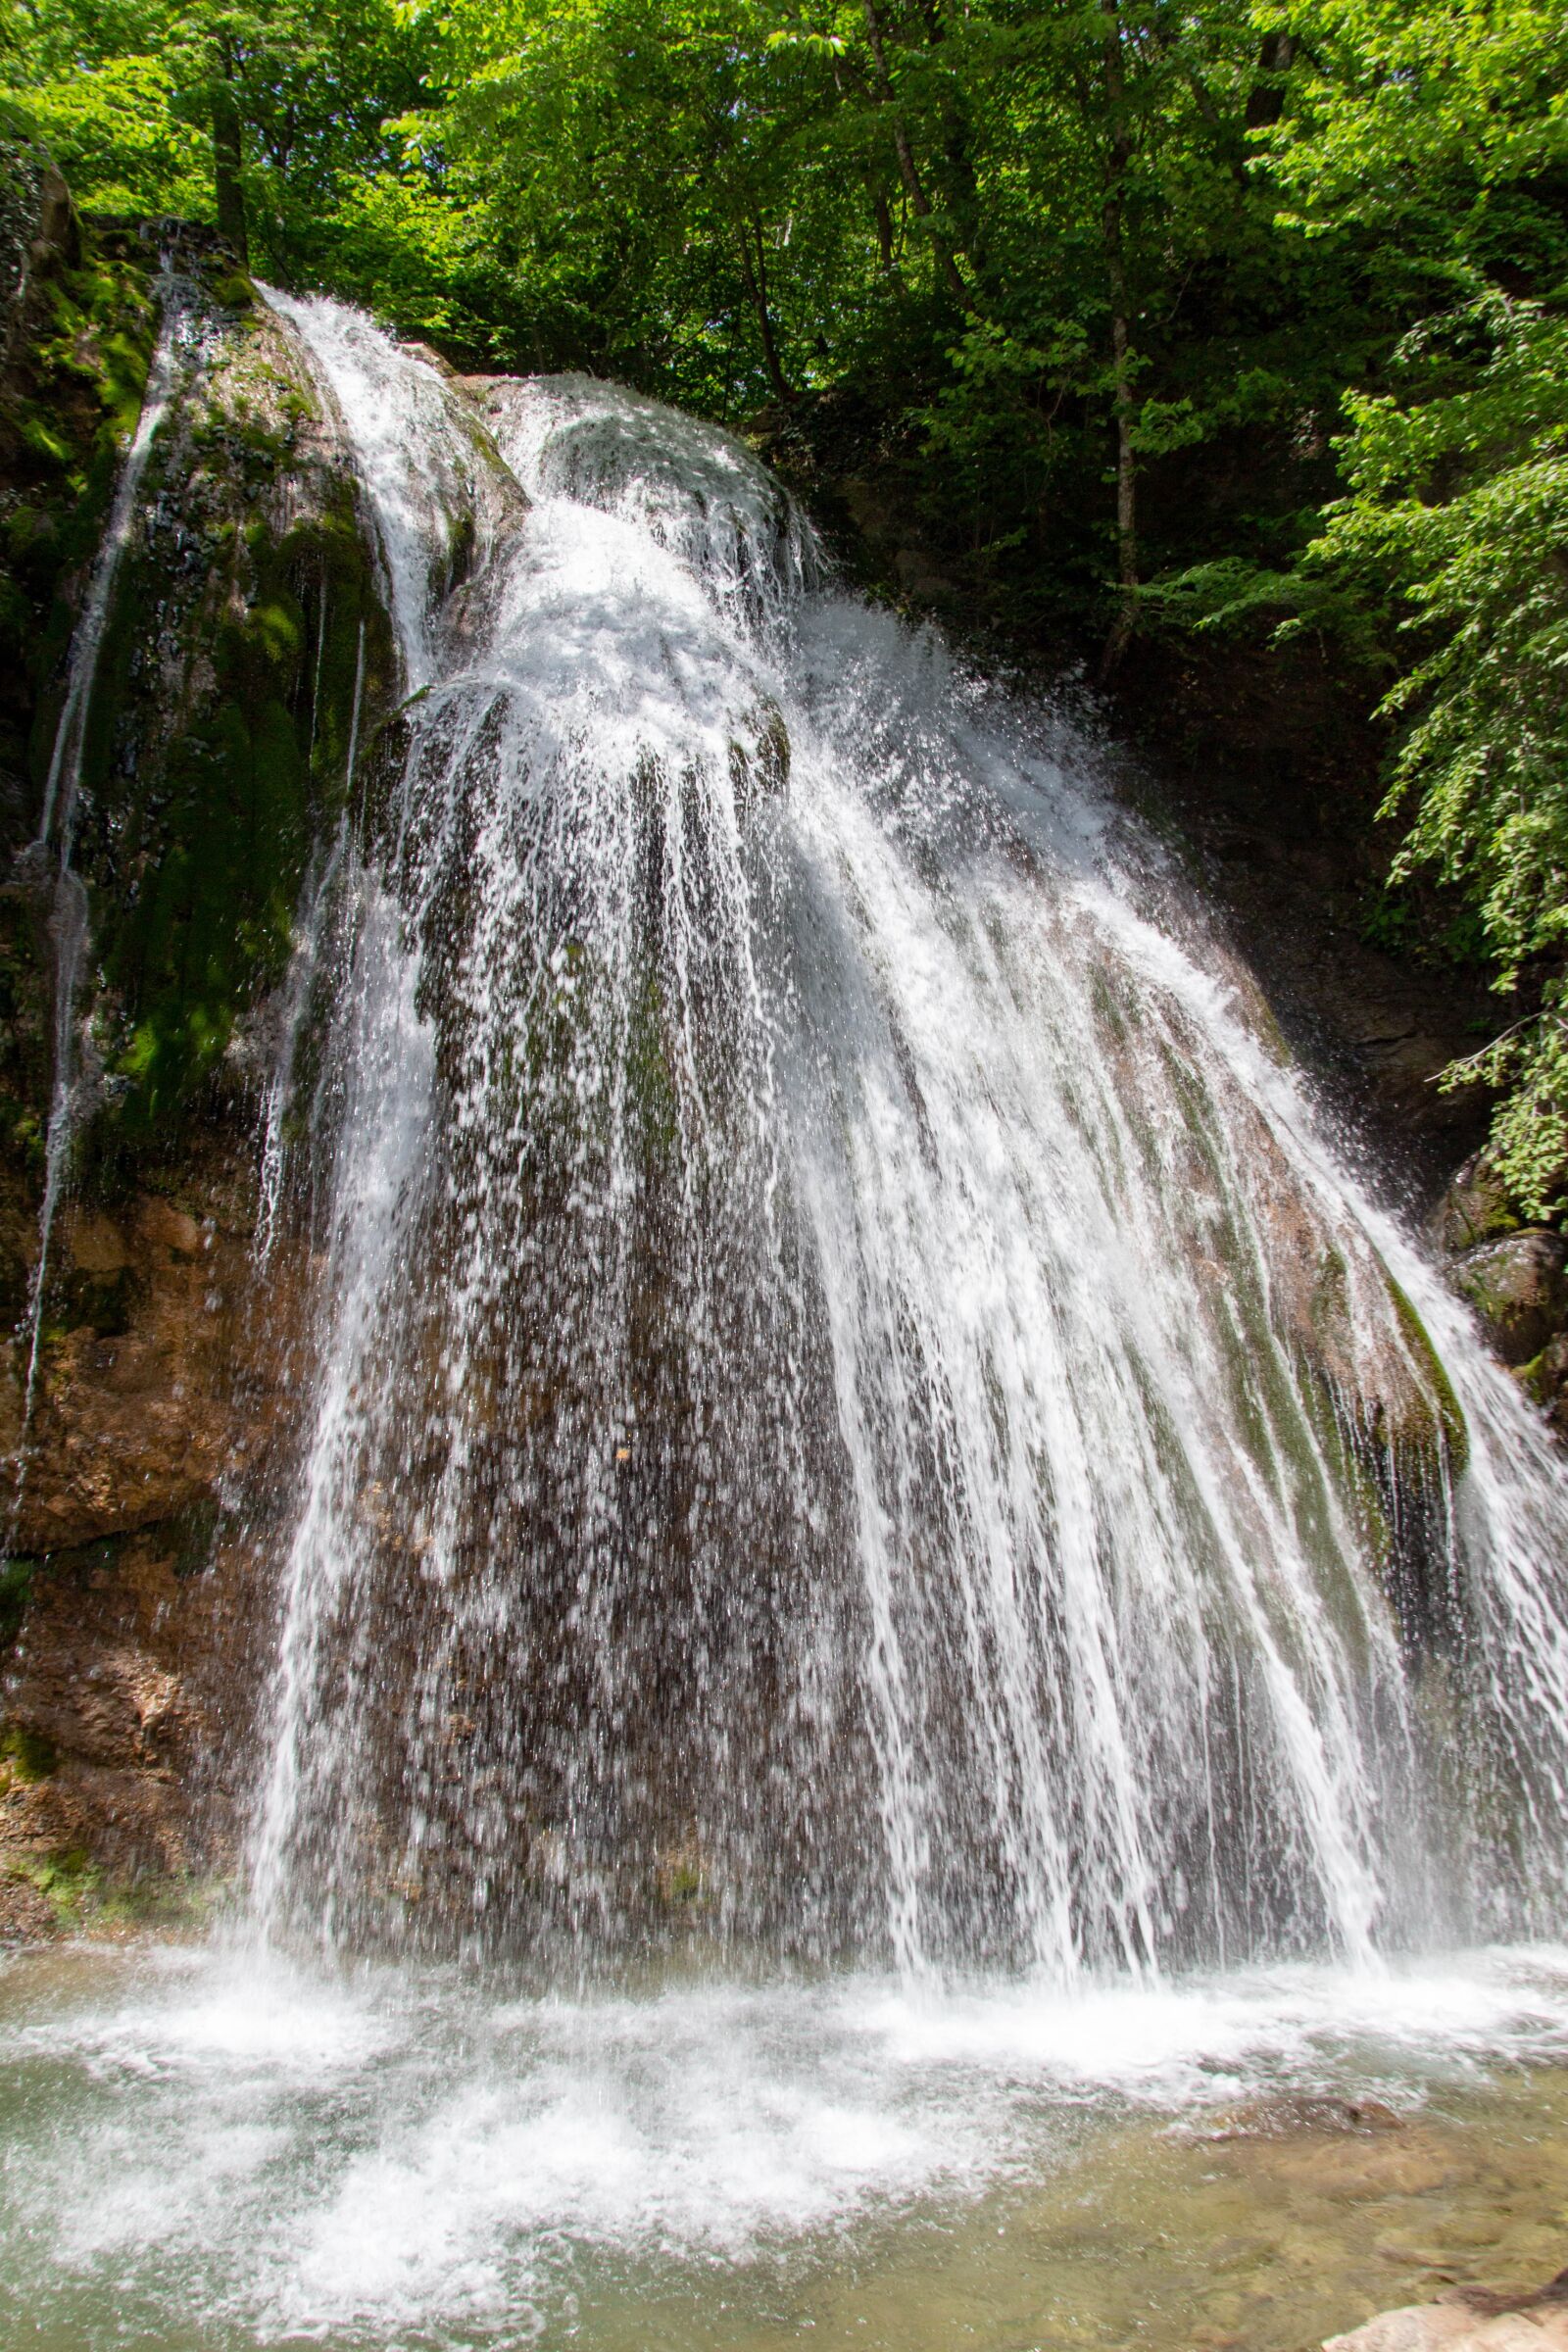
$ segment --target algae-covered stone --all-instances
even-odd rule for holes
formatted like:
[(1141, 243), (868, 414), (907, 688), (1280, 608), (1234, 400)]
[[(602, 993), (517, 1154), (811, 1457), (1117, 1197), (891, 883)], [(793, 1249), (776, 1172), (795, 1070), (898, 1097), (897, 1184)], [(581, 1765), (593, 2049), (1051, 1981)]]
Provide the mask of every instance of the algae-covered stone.
[(198, 279), (186, 334), (191, 353), (147, 477), (138, 531), (122, 564), (104, 636), (83, 764), (76, 865), (89, 885), (100, 986), (90, 1018), (107, 1084), (95, 1141), (102, 1152), (164, 1135), (218, 1073), (238, 1021), (286, 966), (300, 883), (313, 845), (336, 819), (350, 787), (350, 745), (388, 699), (394, 660), (351, 466), (294, 336), (261, 301), (220, 307)]
[(1495, 1351), (1510, 1365), (1522, 1366), (1539, 1356), (1561, 1328), (1568, 1309), (1568, 1247), (1559, 1235), (1541, 1230), (1518, 1231), (1466, 1251), (1451, 1271), (1455, 1287), (1482, 1318)]
[(1506, 1188), (1482, 1152), (1466, 1161), (1442, 1197), (1431, 1220), (1432, 1239), (1445, 1253), (1463, 1252), (1516, 1231), (1521, 1222), (1511, 1203)]
[(1403, 1414), (1394, 1428), (1393, 1438), (1425, 1460), (1439, 1446), (1449, 1476), (1460, 1476), (1468, 1460), (1469, 1437), (1464, 1415), (1453, 1387), (1422, 1320), (1402, 1288), (1389, 1275), (1385, 1279), (1415, 1378), (1412, 1395), (1406, 1398)]

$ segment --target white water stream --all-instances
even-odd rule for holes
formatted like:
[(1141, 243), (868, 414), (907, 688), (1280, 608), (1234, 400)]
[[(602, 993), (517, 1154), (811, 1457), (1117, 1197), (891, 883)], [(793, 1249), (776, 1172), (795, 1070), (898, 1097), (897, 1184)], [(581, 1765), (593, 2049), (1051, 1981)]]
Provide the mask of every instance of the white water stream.
[(956, 672), (941, 645), (834, 591), (778, 486), (729, 436), (588, 378), (451, 386), (352, 312), (278, 297), (345, 421), (379, 536), (413, 702), (369, 758), (368, 814), (341, 883), (358, 944), (332, 1014), (311, 1119), (328, 1207), (315, 1427), (287, 1540), (272, 1759), (252, 1853), (256, 1917), (272, 1936), (499, 1952), (549, 1943), (574, 1968), (671, 1933), (924, 1970), (1003, 1961), (1054, 1974), (1326, 1949), (1350, 1955), (1552, 1921), (1562, 1887), (1564, 1476), (1523, 1405), (1418, 1259), (1345, 1173), (1179, 881), (1096, 787), (1073, 744)]

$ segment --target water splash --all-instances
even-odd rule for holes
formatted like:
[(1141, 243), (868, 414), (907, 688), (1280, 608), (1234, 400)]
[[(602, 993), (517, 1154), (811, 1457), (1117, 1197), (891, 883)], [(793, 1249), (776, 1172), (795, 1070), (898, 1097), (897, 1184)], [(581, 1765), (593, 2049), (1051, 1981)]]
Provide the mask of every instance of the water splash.
[(1198, 908), (1056, 730), (956, 671), (942, 645), (836, 593), (780, 488), (733, 438), (589, 378), (450, 383), (337, 305), (277, 299), (340, 408), (378, 530), (411, 700), (373, 750), (344, 904), (350, 949), (311, 1118), (324, 1260), (314, 1424), (287, 1531), (270, 1758), (250, 1856), (254, 1914), (268, 1936), (498, 1950), (545, 1942), (579, 1967), (670, 1936), (889, 1959), (906, 1975), (993, 1961), (1078, 1975), (1328, 1946), (1366, 1962), (1397, 1942), (1555, 1919), (1562, 1889), (1564, 1478), (1526, 1408), (1403, 1239), (1350, 1181)]
[[(1289, 2308), (1260, 2305), (1249, 2340), (1279, 2346), (1323, 2335), (1335, 2303), (1309, 2324), (1321, 2262), (1355, 2247), (1342, 2320), (1390, 2298), (1390, 2245), (1486, 2241), (1494, 2273), (1499, 2209), (1541, 2268), (1558, 2201), (1542, 2151), (1559, 2145), (1568, 1999), (1563, 1953), (1493, 1953), (1376, 1976), (1298, 1966), (1154, 1987), (1126, 1983), (1072, 1993), (1029, 1980), (933, 1992), (864, 1976), (766, 1984), (675, 1980), (584, 2002), (484, 1986), (461, 1970), (363, 1969), (326, 1975), (212, 1950), (142, 1948), (12, 1961), (0, 2087), (11, 2163), (0, 2217), (0, 2327), (90, 2351), (189, 2337), (221, 2352), (300, 2340), (347, 2352), (394, 2342), (507, 2352), (533, 2341), (750, 2352), (792, 2327), (814, 2341), (943, 2345), (1125, 2345), (1153, 2312), (1166, 2341), (1194, 2341), (1237, 2278), (1238, 2230), (1291, 2230), (1267, 2283)], [(1293, 2091), (1388, 2101), (1416, 2128), (1384, 2143), (1298, 2133), (1276, 2152), (1331, 2168), (1326, 2198), (1245, 2142), (1232, 2152), (1207, 2140), (1241, 2103)], [(956, 2283), (948, 2267), (967, 2239), (1023, 2265), (1010, 2309), (986, 2267)], [(1423, 2102), (1470, 2114), (1474, 2142), (1434, 2165)], [(1380, 2241), (1345, 2230), (1346, 2170), (1367, 2199), (1371, 2169)], [(1190, 2149), (1184, 2194), (1159, 2185), (1163, 2158)], [(1174, 2278), (1155, 2270), (1149, 2238), (1164, 2242)], [(1524, 2068), (1555, 2069), (1532, 2099)], [(1242, 2177), (1203, 2188), (1230, 2158)], [(1096, 2279), (1128, 2286), (1103, 2307)], [(1433, 2178), (1469, 2187), (1433, 2200)]]

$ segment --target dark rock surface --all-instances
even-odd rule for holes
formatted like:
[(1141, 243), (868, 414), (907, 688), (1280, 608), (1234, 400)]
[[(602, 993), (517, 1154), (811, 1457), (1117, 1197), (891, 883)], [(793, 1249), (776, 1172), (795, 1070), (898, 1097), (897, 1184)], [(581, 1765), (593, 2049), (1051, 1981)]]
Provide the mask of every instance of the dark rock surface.
[[(370, 741), (392, 692), (391, 639), (352, 466), (299, 349), (214, 238), (166, 224), (81, 223), (41, 149), (0, 138), (0, 290), (8, 295), (0, 390), (0, 513), (9, 563), (0, 640), (0, 1327), (15, 1335), (0, 1349), (0, 1938), (178, 1904), (230, 1859), (233, 1811), (224, 1776), (259, 1673), (240, 1493), (266, 1490), (294, 1406), (286, 1354), (306, 1275), (302, 1245), (279, 1245), (262, 1296), (254, 1260), (257, 1044), (287, 962), (305, 863), (345, 806), (350, 738)], [(103, 630), (83, 750), (73, 870), (86, 887), (93, 948), (75, 1005), (86, 1093), (71, 1184), (51, 1237), (31, 1419), (23, 1429), (55, 1015), (48, 918), (59, 848), (35, 842), (73, 641), (146, 376), (160, 314), (159, 253), (174, 258), (180, 322), (174, 399), (151, 455)]]

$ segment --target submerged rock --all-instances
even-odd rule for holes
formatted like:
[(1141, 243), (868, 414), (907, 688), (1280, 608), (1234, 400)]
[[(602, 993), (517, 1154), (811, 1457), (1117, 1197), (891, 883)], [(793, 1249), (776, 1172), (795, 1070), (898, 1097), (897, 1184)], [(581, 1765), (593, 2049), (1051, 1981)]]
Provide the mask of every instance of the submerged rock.
[(1304, 2133), (1346, 2133), (1372, 2134), (1404, 2131), (1404, 2119), (1381, 2100), (1329, 2093), (1283, 2093), (1220, 2113), (1204, 2136), (1218, 2142), (1254, 2139), (1286, 2139)]

